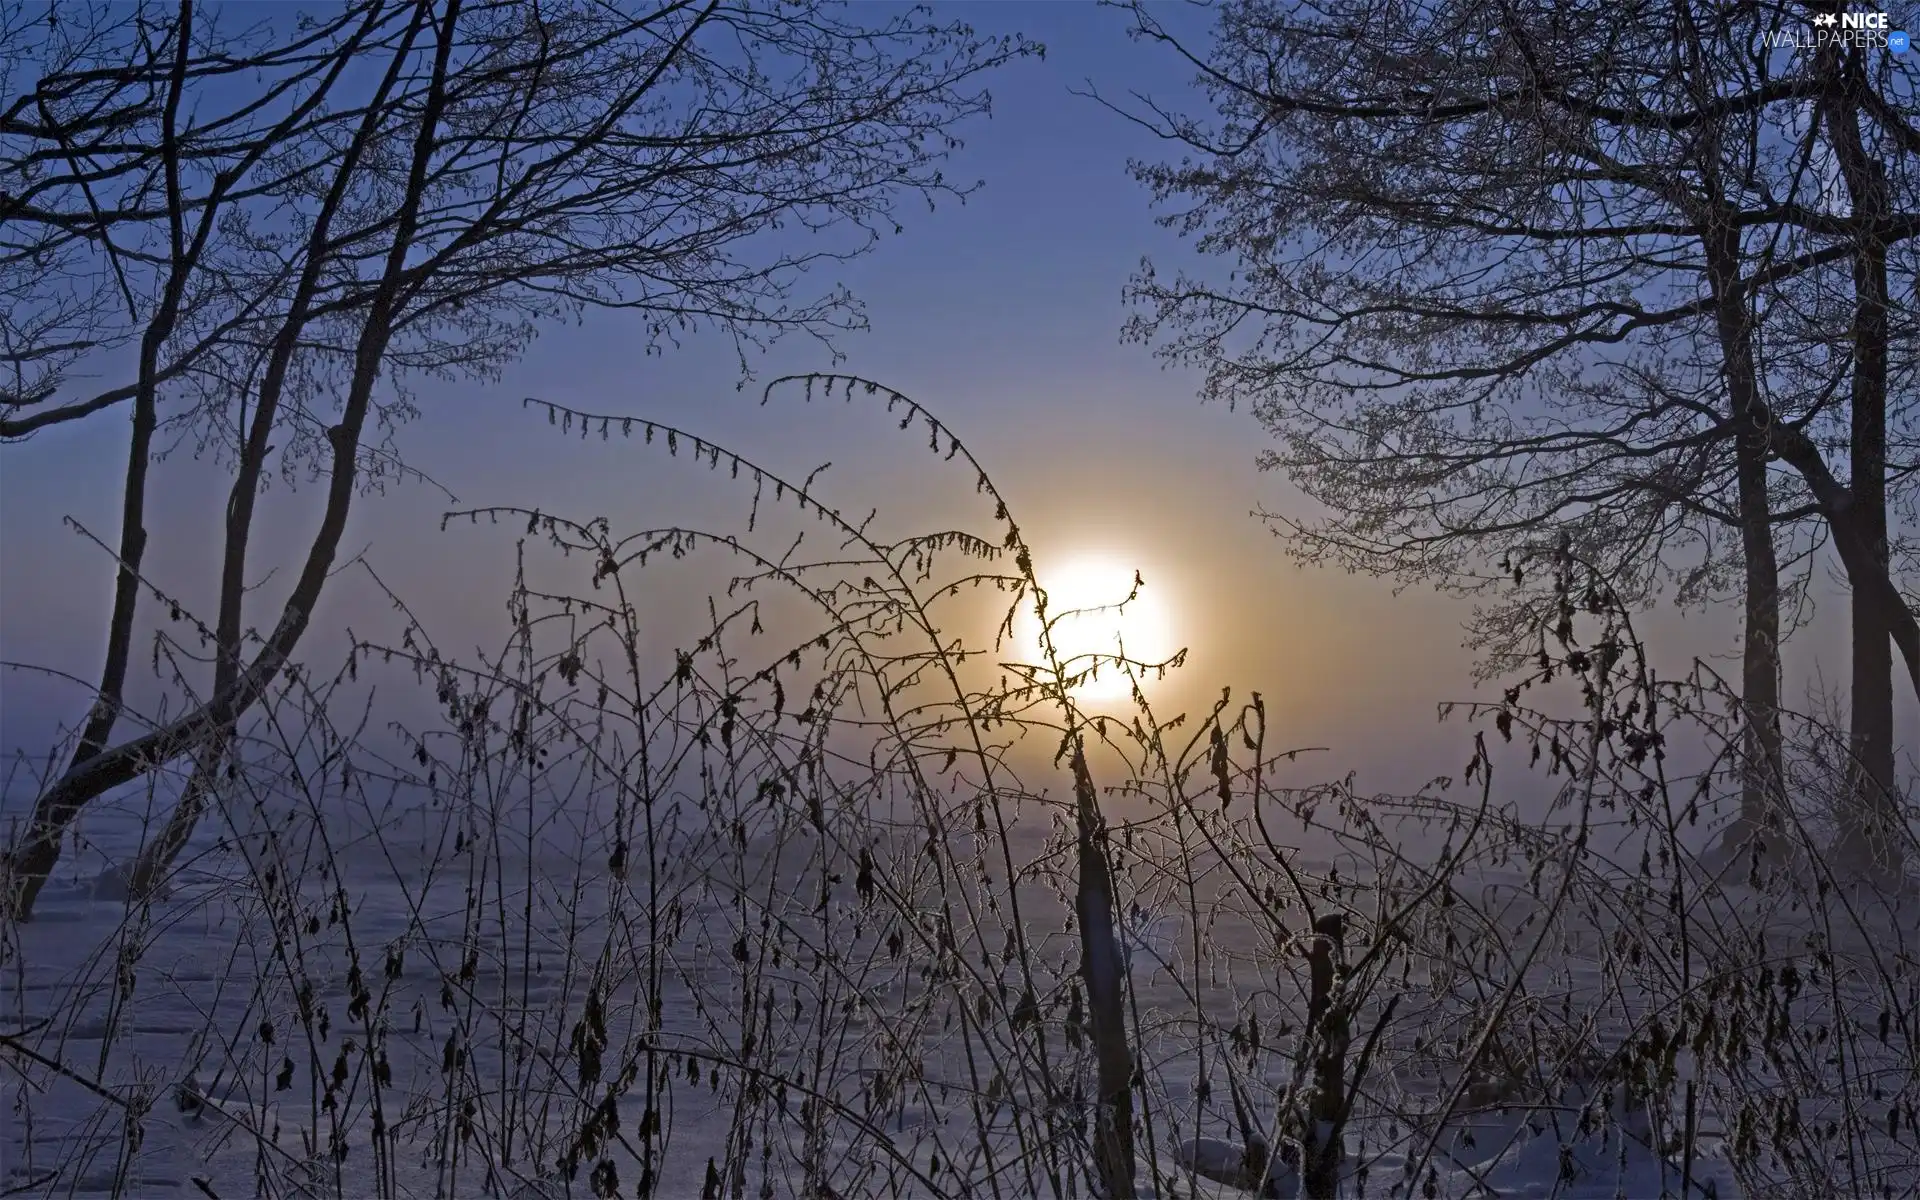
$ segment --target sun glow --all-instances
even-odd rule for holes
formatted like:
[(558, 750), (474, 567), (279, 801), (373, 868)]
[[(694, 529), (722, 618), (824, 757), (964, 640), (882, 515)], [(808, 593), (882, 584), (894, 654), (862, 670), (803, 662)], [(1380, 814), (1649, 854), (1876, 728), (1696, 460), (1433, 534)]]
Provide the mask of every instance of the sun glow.
[[(1041, 573), (1039, 584), (1045, 591), (1052, 643), (1064, 675), (1083, 678), (1070, 689), (1076, 701), (1104, 703), (1121, 700), (1132, 694), (1127, 672), (1112, 656), (1144, 663), (1158, 663), (1171, 657), (1179, 648), (1163, 589), (1144, 578), (1136, 589), (1136, 571), (1114, 559), (1084, 558)], [(1031, 601), (1024, 605), (1014, 627), (1020, 649), (1033, 663), (1046, 663), (1041, 647), (1041, 625)], [(1149, 670), (1141, 682), (1150, 684), (1157, 676)]]

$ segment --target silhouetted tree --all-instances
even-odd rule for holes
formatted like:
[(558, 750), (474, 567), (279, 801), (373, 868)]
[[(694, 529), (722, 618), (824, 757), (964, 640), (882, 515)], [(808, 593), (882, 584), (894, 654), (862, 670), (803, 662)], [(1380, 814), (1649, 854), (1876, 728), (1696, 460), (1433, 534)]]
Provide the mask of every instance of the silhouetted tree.
[[(1852, 360), (1848, 439), (1851, 502), (1859, 517), (1865, 554), (1881, 572), (1891, 572), (1888, 501), (1889, 386), (1891, 343), (1896, 328), (1891, 309), (1888, 233), (1896, 219), (1896, 202), (1909, 213), (1915, 209), (1914, 163), (1920, 156), (1920, 129), (1879, 98), (1860, 49), (1844, 55), (1830, 43), (1821, 48), (1815, 65), (1823, 86), (1818, 113), (1858, 231), (1852, 266), (1852, 323), (1846, 334)], [(1889, 635), (1902, 600), (1855, 586), (1851, 598), (1851, 752), (1857, 774), (1843, 835), (1854, 858), (1886, 863), (1901, 843), (1888, 825), (1896, 820), (1892, 670)], [(1900, 331), (1910, 343), (1915, 332), (1909, 318)]]
[[(395, 468), (379, 431), (414, 413), (406, 380), (421, 373), (489, 376), (519, 354), (541, 324), (595, 307), (630, 310), (649, 354), (700, 325), (728, 330), (740, 348), (795, 330), (825, 338), (864, 319), (845, 290), (794, 297), (802, 272), (864, 252), (894, 221), (902, 197), (965, 194), (941, 173), (958, 122), (988, 109), (981, 74), (1039, 48), (1021, 39), (988, 40), (917, 10), (883, 14), (820, 4), (354, 2), (338, 14), (237, 31), (185, 0), (175, 11), (113, 8), (6, 29), (6, 56), (51, 64), (5, 111), (3, 177), (27, 181), (8, 196), (6, 229), (31, 250), (2, 263), (20, 376), (2, 399), (0, 434), (15, 439), (51, 425), (129, 410), (132, 421), (116, 596), (98, 701), (66, 769), (46, 787), (10, 860), (13, 911), (27, 917), (72, 818), (96, 796), (184, 755), (195, 763), (180, 804), (131, 872), (135, 891), (148, 890), (190, 834), (226, 762), (234, 727), (291, 660), (330, 573), (356, 492)], [(210, 685), (186, 714), (115, 743), (133, 623), (142, 591), (146, 474), (155, 428), (166, 419), (186, 423), (234, 469), (223, 538)], [(265, 623), (247, 581), (256, 499), (271, 468), (324, 480), (325, 505), (296, 575)], [(107, 392), (73, 396), (61, 371), (115, 339), (140, 343), (136, 378)], [(56, 260), (94, 291), (20, 283)], [(68, 337), (119, 300), (118, 333)], [(763, 235), (784, 227), (811, 235), (776, 247)]]
[[(1671, 588), (1687, 602), (1737, 587), (1745, 602), (1743, 681), (1747, 726), (1740, 841), (1761, 830), (1768, 788), (1778, 788), (1780, 611), (1783, 560), (1804, 570), (1818, 541), (1831, 536), (1853, 586), (1861, 638), (1894, 639), (1920, 692), (1920, 630), (1890, 575), (1870, 433), (1855, 431), (1851, 485), (1829, 465), (1827, 439), (1847, 411), (1868, 430), (1911, 417), (1875, 411), (1875, 347), (1888, 341), (1870, 281), (1844, 310), (1816, 303), (1862, 264), (1896, 261), (1908, 281), (1920, 215), (1908, 164), (1880, 173), (1888, 189), (1850, 207), (1836, 196), (1837, 110), (1881, 159), (1913, 157), (1885, 55), (1810, 53), (1770, 44), (1807, 26), (1799, 6), (1425, 5), (1388, 14), (1364, 3), (1298, 8), (1265, 0), (1232, 0), (1207, 51), (1186, 47), (1146, 6), (1131, 6), (1138, 29), (1190, 59), (1216, 110), (1202, 119), (1144, 104), (1133, 115), (1190, 152), (1181, 163), (1135, 165), (1174, 226), (1234, 266), (1225, 283), (1141, 270), (1130, 291), (1140, 308), (1128, 330), (1170, 360), (1203, 366), (1207, 397), (1249, 403), (1280, 441), (1262, 462), (1285, 473), (1325, 510), (1313, 520), (1273, 520), (1299, 556), (1478, 592), (1521, 570), (1527, 557), (1565, 538), (1637, 603)], [(1481, 616), (1494, 670), (1506, 668), (1572, 616), (1544, 586)], [(1858, 712), (1884, 711), (1870, 689)]]

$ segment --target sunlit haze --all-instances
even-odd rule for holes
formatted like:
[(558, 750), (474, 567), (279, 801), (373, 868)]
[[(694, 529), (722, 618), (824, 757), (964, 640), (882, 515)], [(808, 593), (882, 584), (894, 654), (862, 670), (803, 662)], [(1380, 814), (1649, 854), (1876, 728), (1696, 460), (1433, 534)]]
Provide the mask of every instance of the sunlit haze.
[(1623, 1197), (1920, 1196), (1920, 110), (1919, 0), (1858, 12), (1848, 0), (975, 2), (868, 0), (6, 0), (0, 26), (0, 1197), (759, 1197), (765, 1200)]
[[(1194, 640), (1195, 629), (1182, 629), (1167, 583), (1150, 581), (1121, 552), (1108, 557), (1088, 555), (1069, 558), (1058, 567), (1044, 568), (1039, 580), (1048, 604), (1047, 633), (1064, 677), (1075, 681), (1071, 690), (1084, 701), (1104, 705), (1129, 697), (1136, 681), (1150, 695), (1165, 673), (1157, 668)], [(1041, 662), (1041, 621), (1034, 608), (1023, 606), (1016, 628), (1017, 644)]]
[[(1250, 412), (1198, 403), (1196, 374), (1161, 368), (1142, 346), (1121, 344), (1121, 289), (1145, 253), (1178, 265), (1187, 247), (1154, 223), (1145, 192), (1126, 176), (1127, 158), (1159, 154), (1158, 140), (1081, 94), (1088, 79), (1115, 90), (1187, 96), (1190, 71), (1174, 57), (1128, 40), (1123, 15), (1091, 6), (985, 4), (954, 8), (986, 33), (1021, 31), (1047, 44), (1047, 61), (1016, 63), (994, 80), (994, 116), (969, 126), (951, 173), (985, 182), (966, 202), (903, 210), (904, 232), (836, 272), (866, 303), (871, 329), (836, 338), (846, 367), (908, 395), (947, 420), (998, 482), (1034, 548), (1042, 579), (1079, 591), (1052, 573), (1086, 559), (1123, 585), (1138, 568), (1190, 662), (1154, 691), (1156, 706), (1211, 702), (1222, 685), (1263, 690), (1281, 727), (1300, 743), (1331, 747), (1325, 768), (1353, 766), (1383, 786), (1410, 787), (1458, 764), (1464, 731), (1435, 722), (1436, 705), (1475, 693), (1458, 626), (1469, 609), (1422, 590), (1395, 596), (1391, 583), (1296, 567), (1253, 512), (1295, 506), (1284, 481), (1254, 467), (1264, 435)], [(783, 400), (762, 408), (759, 386), (781, 373), (830, 367), (827, 351), (797, 335), (746, 357), (754, 378), (740, 391), (739, 360), (723, 335), (696, 332), (660, 357), (641, 356), (622, 313), (589, 313), (579, 325), (551, 324), (500, 380), (418, 381), (419, 419), (397, 429), (396, 444), (414, 474), (354, 507), (342, 555), (361, 553), (449, 646), (492, 645), (499, 636), (513, 559), (507, 542), (439, 526), (445, 509), (508, 503), (584, 518), (605, 514), (621, 532), (679, 522), (724, 523), (742, 511), (737, 488), (613, 441), (560, 437), (520, 400), (532, 395), (594, 411), (669, 421), (800, 477), (830, 461), (821, 489), (848, 510), (877, 507), (896, 532), (936, 526), (972, 494), (970, 478), (915, 455), (915, 440), (877, 412)], [(51, 430), (7, 451), (0, 473), (0, 532), (9, 564), (35, 564), (0, 574), (0, 657), (54, 666), (82, 679), (97, 671), (112, 557), (69, 524), (113, 544), (125, 423), (110, 419)], [(157, 582), (203, 609), (212, 603), (226, 480), (165, 433), (166, 458), (155, 467), (150, 563)], [(13, 673), (3, 681), (7, 752), (40, 747), (47, 732), (85, 712), (85, 696), (70, 683)], [(288, 577), (313, 520), (314, 483), (291, 490), (274, 477), (262, 503), (252, 582)], [(317, 660), (336, 653), (346, 629), (376, 631), (392, 610), (347, 572), (323, 600), (306, 645)], [(652, 600), (661, 612), (703, 612), (698, 594)], [(1734, 648), (1726, 624), (1694, 620), (1716, 647)], [(1073, 629), (1082, 650), (1112, 651), (1111, 638)], [(137, 654), (133, 691), (153, 685)], [(1125, 685), (1102, 668), (1101, 694)], [(1205, 12), (1182, 15), (1204, 31)]]
[[(1084, 559), (1119, 584), (1145, 574), (1144, 612), (1121, 627), (1143, 652), (1158, 621), (1192, 656), (1151, 697), (1174, 711), (1217, 698), (1221, 686), (1264, 692), (1280, 730), (1302, 745), (1328, 746), (1322, 768), (1397, 789), (1458, 769), (1470, 731), (1435, 719), (1441, 703), (1484, 697), (1461, 628), (1473, 605), (1431, 589), (1293, 563), (1255, 511), (1313, 515), (1284, 479), (1255, 468), (1269, 437), (1250, 411), (1200, 403), (1198, 373), (1164, 366), (1122, 338), (1122, 288), (1146, 255), (1166, 270), (1199, 263), (1188, 242), (1156, 224), (1146, 191), (1127, 176), (1128, 159), (1162, 157), (1164, 144), (1084, 93), (1194, 99), (1190, 68), (1178, 56), (1128, 38), (1124, 13), (1065, 3), (950, 5), (984, 33), (1023, 32), (1047, 45), (1047, 59), (1014, 63), (993, 80), (994, 115), (968, 125), (950, 174), (984, 182), (966, 202), (903, 209), (903, 232), (832, 273), (864, 300), (871, 328), (835, 337), (845, 367), (915, 399), (947, 421), (996, 479), (1033, 546), (1040, 575), (1081, 600), (1079, 581), (1053, 575)], [(584, 518), (605, 515), (623, 532), (681, 521), (723, 523), (741, 511), (739, 491), (623, 444), (557, 436), (520, 401), (530, 395), (598, 412), (668, 421), (800, 477), (829, 461), (822, 491), (847, 510), (877, 508), (896, 531), (933, 527), (972, 493), (969, 479), (921, 458), (885, 416), (837, 404), (759, 403), (766, 380), (835, 363), (820, 344), (796, 335), (742, 360), (721, 333), (693, 331), (659, 357), (641, 354), (629, 315), (591, 311), (577, 324), (551, 323), (500, 379), (416, 380), (418, 419), (397, 427), (394, 444), (412, 471), (354, 507), (341, 553), (359, 554), (453, 646), (495, 642), (513, 569), (508, 545), (439, 528), (445, 510), (506, 503)], [(47, 734), (85, 713), (84, 679), (97, 672), (112, 575), (110, 547), (116, 535), (125, 423), (112, 417), (53, 429), (0, 452), (0, 657), (69, 671), (73, 680), (9, 673), (0, 698), (5, 752), (41, 752)], [(202, 610), (212, 604), (227, 483), (181, 434), (162, 432), (150, 504), (153, 580)], [(249, 581), (286, 580), (311, 529), (319, 484), (269, 475)], [(1786, 646), (1786, 694), (1799, 704), (1835, 680), (1846, 633), (1828, 569), (1815, 579), (1827, 597)], [(1723, 607), (1646, 613), (1642, 631), (1666, 648), (1737, 673), (1736, 614)], [(337, 652), (347, 627), (368, 633), (392, 611), (348, 573), (324, 596), (306, 645), (317, 661)], [(1204, 37), (1208, 11), (1168, 5), (1166, 20)], [(1082, 652), (1113, 649), (1097, 620), (1069, 637)], [(699, 592), (659, 603), (662, 611), (702, 612)], [(1094, 686), (1109, 701), (1125, 684), (1106, 668)], [(133, 359), (131, 347), (97, 376), (113, 381)], [(132, 692), (154, 685), (136, 653)]]

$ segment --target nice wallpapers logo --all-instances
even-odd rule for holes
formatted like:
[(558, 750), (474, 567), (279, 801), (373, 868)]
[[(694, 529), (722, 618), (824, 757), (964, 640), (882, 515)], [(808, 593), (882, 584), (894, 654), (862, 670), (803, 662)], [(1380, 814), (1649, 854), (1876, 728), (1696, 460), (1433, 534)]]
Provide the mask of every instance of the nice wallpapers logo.
[(1774, 47), (1814, 50), (1829, 46), (1845, 49), (1879, 49), (1898, 54), (1906, 54), (1910, 45), (1909, 35), (1905, 30), (1893, 29), (1887, 12), (1819, 12), (1812, 16), (1809, 27), (1799, 31), (1786, 31), (1769, 34), (1766, 41)]

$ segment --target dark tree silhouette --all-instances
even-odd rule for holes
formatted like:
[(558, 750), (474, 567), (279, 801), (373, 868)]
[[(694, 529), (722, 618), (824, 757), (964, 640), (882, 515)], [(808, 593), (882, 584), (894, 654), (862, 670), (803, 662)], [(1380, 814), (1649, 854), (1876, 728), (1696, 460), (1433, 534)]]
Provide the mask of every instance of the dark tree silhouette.
[[(1117, 105), (1189, 153), (1180, 163), (1135, 165), (1175, 227), (1233, 266), (1225, 282), (1141, 270), (1130, 291), (1139, 308), (1128, 330), (1170, 360), (1204, 367), (1207, 397), (1250, 404), (1278, 438), (1263, 464), (1283, 471), (1324, 509), (1317, 519), (1272, 519), (1297, 555), (1481, 594), (1515, 581), (1525, 563), (1565, 540), (1637, 603), (1669, 590), (1691, 602), (1736, 589), (1744, 599), (1745, 784), (1736, 842), (1762, 831), (1779, 775), (1781, 599), (1797, 597), (1819, 543), (1831, 539), (1854, 589), (1857, 749), (1865, 764), (1863, 798), (1891, 784), (1890, 691), (1877, 683), (1897, 646), (1920, 693), (1920, 630), (1888, 567), (1886, 491), (1914, 469), (1877, 450), (1914, 412), (1885, 408), (1887, 348), (1913, 332), (1881, 299), (1888, 271), (1910, 290), (1920, 214), (1912, 129), (1892, 94), (1887, 55), (1772, 49), (1771, 40), (1806, 23), (1800, 7), (1767, 3), (1725, 13), (1689, 5), (1424, 5), (1385, 19), (1374, 6), (1341, 3), (1304, 10), (1266, 0), (1238, 0), (1223, 7), (1213, 46), (1188, 48), (1145, 6), (1131, 6), (1138, 30), (1190, 59), (1216, 110), (1200, 119), (1137, 101)], [(1482, 613), (1480, 631), (1496, 674), (1538, 653), (1569, 616), (1545, 582)], [(1839, 441), (1854, 447), (1844, 468), (1829, 460)]]
[[(3, 176), (30, 181), (4, 202), (17, 254), (3, 262), (16, 377), (0, 409), (0, 435), (16, 439), (64, 421), (131, 416), (118, 580), (98, 701), (67, 767), (39, 796), (31, 825), (10, 855), (12, 907), (23, 918), (57, 858), (61, 832), (90, 800), (182, 755), (195, 762), (181, 804), (131, 872), (135, 891), (147, 890), (193, 830), (240, 719), (290, 660), (329, 576), (356, 492), (395, 468), (378, 432), (412, 412), (405, 379), (422, 372), (489, 375), (518, 354), (541, 323), (594, 307), (630, 310), (649, 353), (695, 326), (722, 327), (744, 348), (795, 330), (825, 339), (864, 320), (844, 290), (795, 296), (803, 271), (860, 254), (889, 231), (902, 198), (965, 195), (941, 172), (959, 122), (988, 110), (982, 75), (1039, 47), (1019, 39), (986, 39), (918, 10), (884, 14), (823, 4), (359, 2), (324, 20), (281, 14), (269, 27), (241, 30), (185, 1), (174, 11), (117, 8), (6, 31), (8, 55), (54, 64), (5, 107)], [(131, 632), (141, 593), (147, 468), (157, 425), (188, 422), (231, 466), (209, 682), (190, 712), (116, 743)], [(256, 497), (269, 471), (304, 468), (323, 481), (324, 506), (302, 566), (264, 623), (246, 582)], [(139, 342), (136, 378), (99, 394), (72, 394), (62, 371), (114, 339)], [(789, 225), (817, 235), (782, 251), (757, 238)], [(92, 292), (47, 277), (56, 260)]]

